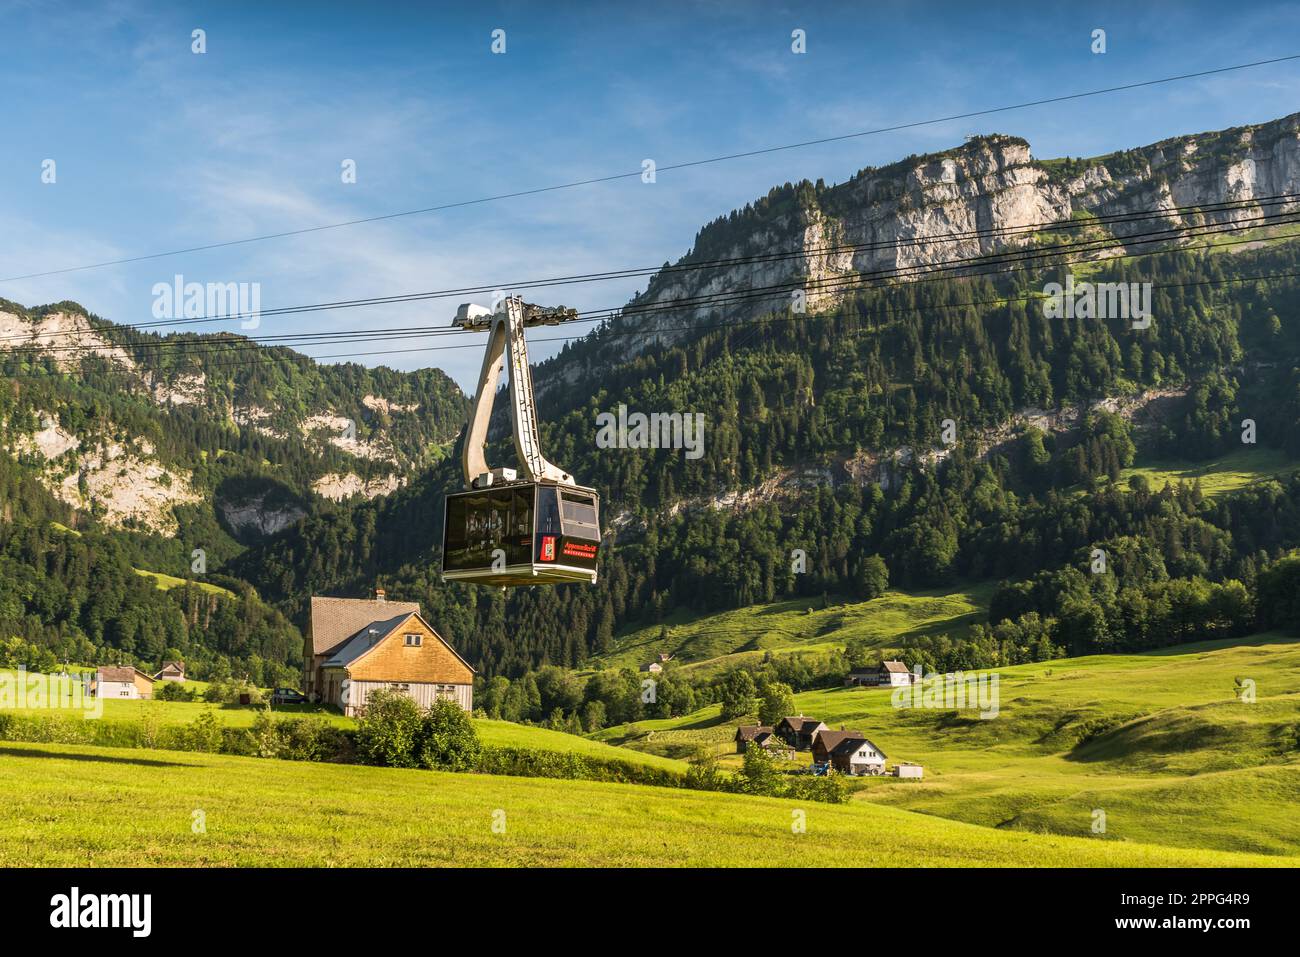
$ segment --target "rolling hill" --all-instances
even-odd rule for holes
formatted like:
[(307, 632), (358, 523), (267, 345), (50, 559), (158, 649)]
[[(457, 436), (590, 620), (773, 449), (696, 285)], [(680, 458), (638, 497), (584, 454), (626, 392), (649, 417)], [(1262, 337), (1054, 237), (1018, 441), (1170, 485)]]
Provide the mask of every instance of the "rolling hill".
[[(1300, 640), (1272, 634), (1241, 642), (1209, 642), (1132, 655), (1093, 656), (999, 669), (999, 714), (984, 721), (971, 711), (895, 708), (888, 689), (837, 688), (796, 694), (797, 709), (834, 727), (864, 731), (893, 761), (921, 762), (926, 772), (922, 782), (862, 778), (853, 800), (887, 804), (994, 828), (1078, 835), (1091, 833), (1094, 809), (1107, 812), (1107, 838), (1201, 848), (1243, 849), (1272, 854), (1295, 854), (1300, 847), (1300, 822), (1291, 811), (1300, 797)], [(720, 722), (716, 705), (680, 718), (643, 721), (599, 732), (597, 739), (661, 753), (685, 754), (699, 748), (727, 752), (737, 722)], [(1255, 703), (1240, 700), (1241, 683), (1253, 681)]]

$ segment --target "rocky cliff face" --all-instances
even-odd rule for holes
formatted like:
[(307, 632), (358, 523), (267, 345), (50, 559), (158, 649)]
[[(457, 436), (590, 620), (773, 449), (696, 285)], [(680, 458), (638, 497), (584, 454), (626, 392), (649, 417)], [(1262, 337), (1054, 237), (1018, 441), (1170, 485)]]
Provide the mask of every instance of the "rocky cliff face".
[[(806, 182), (773, 190), (767, 197), (702, 229), (692, 250), (678, 265), (799, 251), (794, 257), (658, 274), (616, 323), (639, 334), (630, 337), (629, 354), (642, 350), (650, 342), (690, 338), (689, 326), (708, 321), (736, 321), (792, 306), (789, 289), (725, 305), (704, 304), (639, 315), (635, 311), (693, 297), (740, 293), (780, 285), (808, 287), (806, 309), (812, 313), (846, 294), (843, 288), (817, 289), (817, 284), (875, 272), (920, 267), (995, 252), (1033, 241), (1029, 234), (1006, 236), (988, 231), (1025, 229), (1087, 213), (1102, 216), (1300, 193), (1300, 113), (1264, 124), (1176, 138), (1091, 160), (1035, 160), (1026, 141), (1008, 136), (977, 137), (946, 153), (910, 158), (884, 168), (864, 170), (847, 182), (830, 187)], [(1092, 256), (1115, 255), (1123, 250), (1123, 237), (1134, 232), (1228, 220), (1250, 214), (1238, 211), (1191, 217), (1171, 211), (1164, 222), (1089, 228), (1088, 238), (1115, 239)], [(548, 371), (548, 384), (568, 378), (562, 361)], [(1073, 232), (1054, 234), (1056, 243), (1080, 236)]]

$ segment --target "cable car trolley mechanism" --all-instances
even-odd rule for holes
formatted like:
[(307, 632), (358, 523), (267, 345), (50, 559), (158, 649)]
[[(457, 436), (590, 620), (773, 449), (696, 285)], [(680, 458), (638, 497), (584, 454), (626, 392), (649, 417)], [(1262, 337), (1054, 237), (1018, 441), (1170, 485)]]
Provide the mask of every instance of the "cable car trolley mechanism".
[[(572, 476), (545, 459), (541, 452), (532, 379), (525, 337), (526, 326), (560, 324), (576, 314), (573, 310), (542, 308), (512, 296), (505, 299), (496, 314), (474, 303), (461, 304), (452, 325), (471, 331), (487, 331), (489, 339), (463, 442), (462, 465), (466, 491), (446, 494), (443, 530), (442, 580), (502, 586), (595, 582), (600, 541), (599, 496), (595, 490), (576, 485)], [(495, 396), (507, 360), (509, 364), (510, 415), (517, 457), (524, 474), (521, 478), (514, 469), (487, 467), (484, 448)]]

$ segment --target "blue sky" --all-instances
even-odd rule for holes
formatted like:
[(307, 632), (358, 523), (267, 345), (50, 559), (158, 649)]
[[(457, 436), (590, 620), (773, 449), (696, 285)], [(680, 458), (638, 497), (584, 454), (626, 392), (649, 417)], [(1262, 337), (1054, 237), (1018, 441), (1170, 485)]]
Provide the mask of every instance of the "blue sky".
[[(637, 169), (647, 156), (663, 165), (1300, 52), (1300, 5), (1292, 3), (998, 4), (940, 3), (775, 4), (722, 2), (631, 4), (223, 3), (0, 3), (4, 144), (0, 157), (0, 276), (11, 276), (371, 216)], [(639, 178), (151, 261), (0, 283), (0, 296), (31, 305), (71, 298), (115, 322), (149, 322), (156, 282), (259, 282), (264, 308), (663, 263), (687, 251), (699, 226), (789, 180), (843, 180), (859, 168), (957, 144), (970, 133), (1000, 131), (1027, 137), (1036, 156), (1094, 155), (1183, 133), (1268, 120), (1300, 109), (1300, 60), (1253, 70), (660, 174), (653, 186)], [(455, 309), (455, 299), (262, 320), (258, 334), (446, 323)], [(464, 350), (361, 356), (358, 361), (404, 368), (439, 365), (468, 387), (479, 366), (481, 339), (467, 338)], [(583, 309), (621, 306), (643, 279), (568, 288), (562, 300)], [(303, 349), (311, 355), (382, 350), (373, 343)], [(1089, 51), (1094, 28), (1107, 30), (1107, 53)], [(341, 183), (340, 163), (356, 160), (357, 183)], [(57, 183), (41, 183), (42, 160), (57, 162)], [(506, 30), (506, 54), (491, 53), (491, 32)], [(792, 54), (790, 34), (805, 29), (807, 53)], [(190, 52), (195, 28), (206, 30), (207, 53)], [(419, 340), (393, 340), (391, 350), (419, 348)]]

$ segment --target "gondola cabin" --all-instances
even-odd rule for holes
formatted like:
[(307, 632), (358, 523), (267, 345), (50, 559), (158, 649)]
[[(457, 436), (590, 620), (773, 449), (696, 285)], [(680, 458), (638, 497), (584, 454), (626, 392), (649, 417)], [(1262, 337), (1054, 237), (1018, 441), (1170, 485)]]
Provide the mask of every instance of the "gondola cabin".
[(446, 495), (445, 502), (442, 581), (459, 581), (503, 587), (572, 582), (595, 583), (597, 576), (597, 557), (601, 539), (599, 524), (599, 497), (595, 490), (546, 482), (516, 482)]

